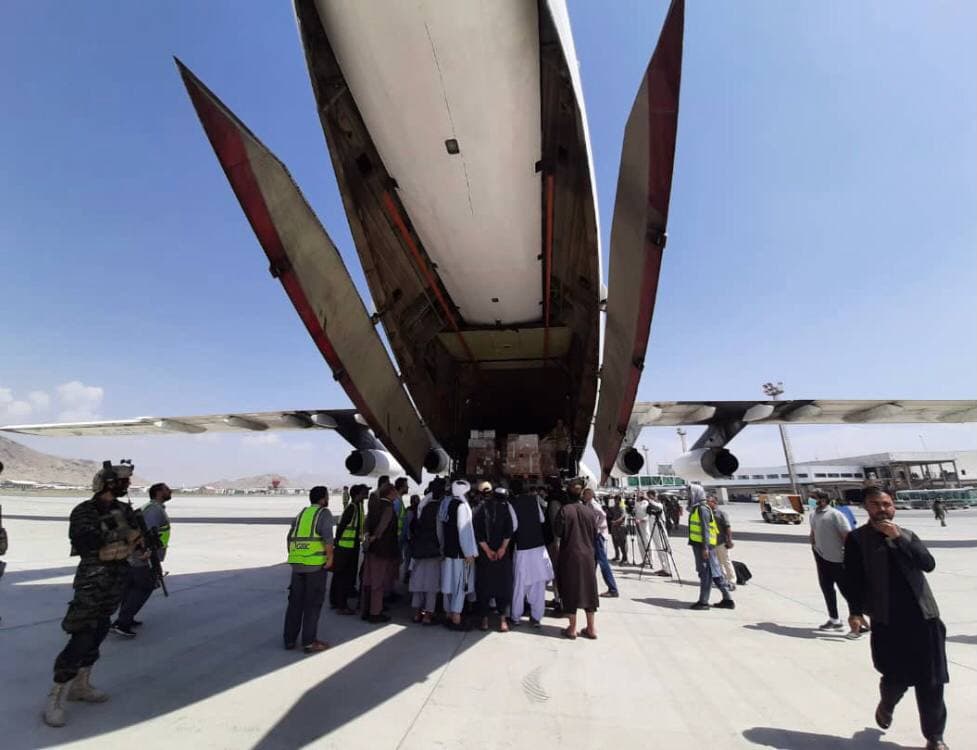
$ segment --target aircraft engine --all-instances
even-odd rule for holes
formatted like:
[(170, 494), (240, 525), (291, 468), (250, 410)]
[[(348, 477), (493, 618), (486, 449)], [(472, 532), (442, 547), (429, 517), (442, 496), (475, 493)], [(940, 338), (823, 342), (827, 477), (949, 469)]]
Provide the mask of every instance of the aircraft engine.
[(727, 478), (734, 474), (740, 465), (738, 460), (728, 449), (713, 447), (693, 450), (681, 456), (673, 462), (673, 468), (676, 474), (690, 482), (711, 479)]
[(628, 476), (637, 474), (643, 468), (645, 461), (641, 454), (637, 449), (631, 447), (625, 449), (620, 452), (616, 461), (616, 469), (622, 474)]
[(384, 451), (372, 449), (365, 449), (361, 450), (355, 450), (346, 458), (345, 466), (351, 475), (360, 477), (396, 474), (400, 471), (399, 465), (391, 455)]
[(449, 470), (450, 464), (450, 457), (442, 448), (439, 447), (430, 449), (424, 458), (424, 467), (425, 471), (431, 474), (444, 474)]

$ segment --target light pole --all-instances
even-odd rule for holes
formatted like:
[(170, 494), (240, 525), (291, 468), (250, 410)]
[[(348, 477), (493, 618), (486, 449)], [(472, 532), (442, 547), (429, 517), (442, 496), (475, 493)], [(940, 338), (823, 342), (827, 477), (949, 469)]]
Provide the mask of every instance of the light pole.
[(644, 454), (645, 462), (645, 474), (651, 474), (650, 469), (649, 454), (649, 450), (646, 445), (642, 445), (641, 449)]
[[(800, 493), (795, 473), (793, 456), (789, 439), (785, 426), (782, 424), (778, 425), (793, 493), (800, 498)], [(776, 383), (768, 382), (762, 385), (763, 393), (775, 401), (784, 393), (783, 383), (779, 381)]]
[(679, 437), (681, 445), (682, 454), (688, 453), (686, 437), (687, 433), (682, 427), (677, 427), (677, 433)]

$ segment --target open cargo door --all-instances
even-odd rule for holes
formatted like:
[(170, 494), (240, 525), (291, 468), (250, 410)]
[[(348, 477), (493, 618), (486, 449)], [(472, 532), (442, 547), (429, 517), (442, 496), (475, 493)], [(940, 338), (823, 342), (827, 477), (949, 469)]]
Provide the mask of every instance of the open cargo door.
[(628, 426), (643, 367), (654, 307), (665, 240), (677, 128), (684, 19), (684, 0), (672, 0), (655, 50), (645, 73), (627, 122), (622, 150), (611, 234), (607, 311), (599, 398), (595, 421), (593, 441), (604, 482), (614, 465)]
[(278, 278), (334, 375), (376, 436), (416, 481), (420, 481), (423, 460), (432, 443), (376, 331), (338, 251), (283, 164), (181, 62), (177, 62), (194, 107), (239, 202), (269, 260), (272, 275)]

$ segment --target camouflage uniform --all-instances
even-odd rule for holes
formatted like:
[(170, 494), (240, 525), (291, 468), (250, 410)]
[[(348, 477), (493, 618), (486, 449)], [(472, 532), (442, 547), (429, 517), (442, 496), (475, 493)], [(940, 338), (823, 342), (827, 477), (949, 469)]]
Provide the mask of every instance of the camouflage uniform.
[[(131, 507), (114, 499), (108, 506), (100, 507), (94, 497), (74, 507), (69, 520), (69, 536), (72, 543), (72, 554), (81, 556), (73, 583), (74, 595), (61, 626), (71, 637), (67, 645), (57, 658), (54, 665), (54, 682), (59, 683), (70, 682), (77, 674), (79, 669), (92, 666), (99, 657), (99, 646), (108, 633), (112, 615), (121, 602), (129, 565), (124, 556), (126, 547), (130, 553), (137, 526)], [(118, 550), (108, 555), (105, 550)], [(122, 559), (104, 559), (118, 556)]]

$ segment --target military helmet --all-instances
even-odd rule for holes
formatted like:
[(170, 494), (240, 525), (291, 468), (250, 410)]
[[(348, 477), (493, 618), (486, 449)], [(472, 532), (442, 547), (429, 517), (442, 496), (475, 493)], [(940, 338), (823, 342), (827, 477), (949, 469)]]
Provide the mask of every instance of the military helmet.
[(92, 489), (95, 494), (100, 494), (114, 485), (116, 481), (123, 479), (128, 479), (132, 476), (134, 469), (131, 459), (122, 459), (118, 464), (114, 464), (109, 460), (103, 461), (101, 469), (93, 476)]

